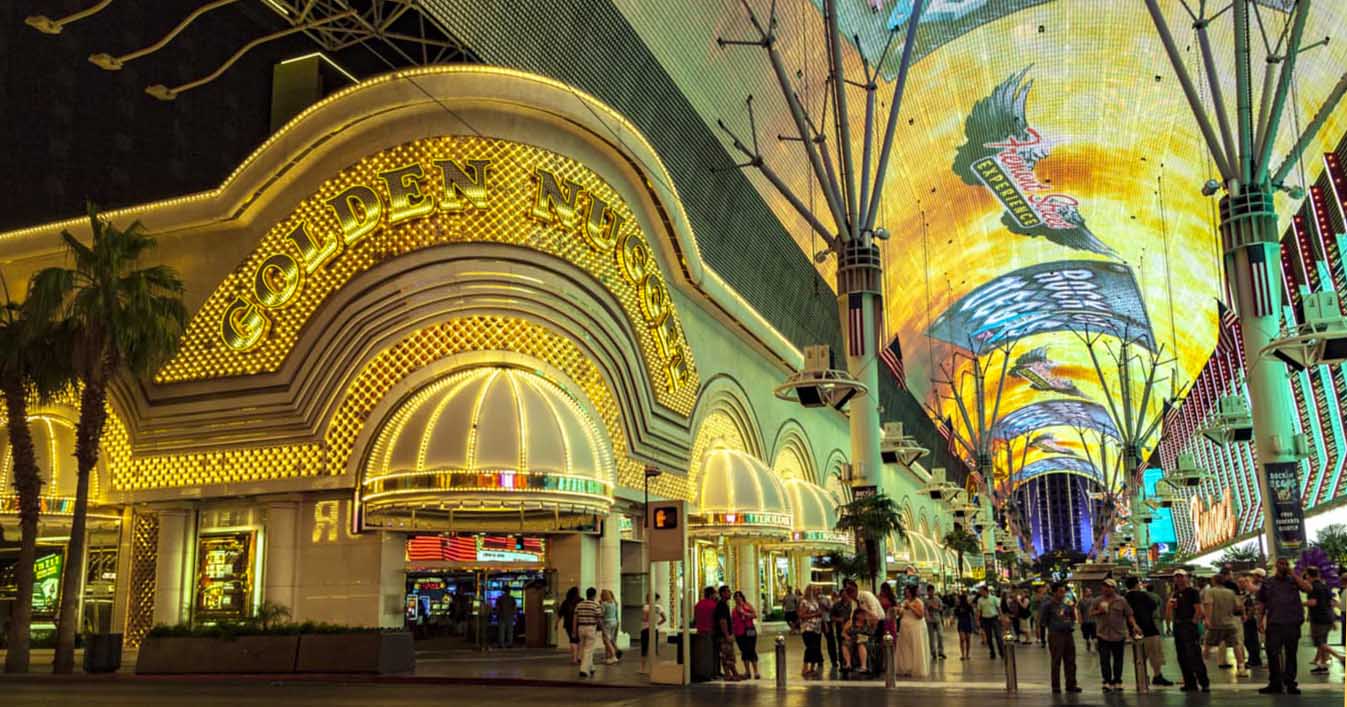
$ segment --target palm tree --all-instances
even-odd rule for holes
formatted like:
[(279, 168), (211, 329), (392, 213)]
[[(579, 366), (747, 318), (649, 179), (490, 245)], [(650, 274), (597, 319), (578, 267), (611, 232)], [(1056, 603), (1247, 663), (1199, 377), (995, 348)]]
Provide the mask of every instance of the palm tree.
[(882, 493), (871, 496), (867, 496), (855, 499), (839, 508), (839, 518), (835, 526), (835, 530), (856, 533), (863, 546), (866, 569), (874, 591), (876, 583), (876, 575), (880, 568), (880, 551), (886, 538), (892, 533), (905, 538), (905, 530), (893, 500)]
[(976, 553), (980, 551), (981, 545), (976, 535), (966, 530), (960, 525), (956, 524), (945, 536), (942, 541), (946, 547), (956, 552), (959, 574), (962, 578), (963, 573), (965, 553)]
[(1341, 565), (1347, 563), (1347, 525), (1341, 524), (1331, 524), (1322, 528), (1317, 534), (1313, 545), (1321, 549), (1335, 562)]
[(5, 673), (23, 673), (29, 670), (32, 600), (42, 481), (35, 454), (28, 413), (29, 396), (34, 394), (39, 401), (47, 399), (68, 384), (68, 369), (48, 352), (63, 349), (59, 330), (35, 316), (29, 307), (21, 307), (10, 299), (7, 283), (0, 277), (4, 300), (0, 305), (0, 394), (4, 398), (13, 474), (12, 483), (17, 493), (20, 531), (20, 548), (15, 570), (16, 592), (9, 622)]
[(139, 267), (156, 243), (137, 222), (122, 230), (100, 217), (96, 208), (89, 204), (88, 214), (92, 239), (88, 246), (68, 232), (61, 233), (72, 267), (50, 267), (35, 275), (30, 296), (35, 310), (52, 320), (69, 322), (72, 337), (71, 354), (74, 376), (80, 385), (80, 410), (76, 436), (77, 486), (66, 565), (62, 580), (54, 673), (72, 673), (80, 586), (84, 568), (85, 533), (90, 474), (98, 461), (100, 442), (107, 416), (106, 403), (109, 382), (118, 375), (146, 376), (175, 352), (187, 317), (182, 301), (183, 285), (175, 271), (165, 265)]

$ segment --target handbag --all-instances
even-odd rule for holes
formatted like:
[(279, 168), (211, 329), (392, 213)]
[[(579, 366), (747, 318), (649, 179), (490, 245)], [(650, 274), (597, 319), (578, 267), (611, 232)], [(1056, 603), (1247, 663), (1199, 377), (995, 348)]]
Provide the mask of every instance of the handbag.
[(756, 637), (756, 629), (753, 627), (748, 627), (745, 629), (744, 636), (747, 637)]

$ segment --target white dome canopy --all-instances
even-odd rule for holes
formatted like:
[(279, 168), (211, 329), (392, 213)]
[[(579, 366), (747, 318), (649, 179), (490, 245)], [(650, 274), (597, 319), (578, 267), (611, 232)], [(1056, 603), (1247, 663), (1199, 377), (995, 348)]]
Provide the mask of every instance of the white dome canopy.
[(436, 509), (461, 513), (497, 513), (517, 519), (522, 512), (604, 513), (611, 503), (613, 463), (608, 442), (575, 399), (550, 379), (523, 369), (490, 366), (470, 369), (439, 380), (418, 391), (396, 409), (378, 435), (366, 469), (361, 493), (367, 511), (416, 509), (418, 518), (433, 519)]
[[(28, 417), (35, 460), (42, 482), (40, 494), (44, 499), (43, 514), (65, 515), (71, 512), (76, 491), (77, 469), (74, 455), (75, 441), (75, 425), (64, 418), (45, 414), (35, 414)], [(8, 428), (0, 425), (0, 512), (17, 512), (17, 497), (14, 487), (14, 469)], [(90, 495), (94, 499), (98, 498), (96, 477), (91, 477)]]
[(838, 517), (836, 501), (828, 491), (818, 485), (802, 479), (787, 479), (783, 485), (792, 517), (792, 542), (834, 547), (847, 546), (850, 541), (850, 535), (835, 530)]
[(763, 462), (748, 454), (737, 450), (722, 448), (708, 451), (702, 461), (701, 487), (698, 497), (697, 514), (692, 520), (692, 532), (704, 535), (722, 535), (787, 536), (793, 525), (784, 487), (778, 477)]

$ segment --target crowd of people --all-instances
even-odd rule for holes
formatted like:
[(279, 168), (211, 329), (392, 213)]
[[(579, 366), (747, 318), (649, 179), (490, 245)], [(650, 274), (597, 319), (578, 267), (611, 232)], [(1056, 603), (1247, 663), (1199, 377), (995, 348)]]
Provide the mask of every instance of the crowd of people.
[[(1337, 618), (1337, 600), (1313, 566), (1301, 574), (1279, 559), (1271, 576), (1261, 568), (1237, 575), (1227, 567), (1210, 579), (1196, 579), (1179, 569), (1165, 583), (1142, 582), (1139, 578), (1111, 579), (1074, 591), (1065, 583), (999, 591), (984, 585), (972, 592), (938, 593), (934, 585), (882, 583), (874, 593), (847, 579), (840, 589), (811, 586), (802, 591), (788, 589), (779, 604), (791, 634), (799, 634), (804, 650), (799, 674), (806, 680), (822, 679), (826, 673), (844, 679), (882, 676), (885, 639), (891, 639), (895, 672), (902, 677), (924, 678), (945, 658), (944, 629), (956, 629), (960, 661), (971, 660), (978, 645), (993, 659), (1004, 658), (1007, 641), (1047, 648), (1052, 692), (1082, 692), (1077, 677), (1077, 647), (1098, 657), (1103, 691), (1123, 691), (1127, 642), (1133, 641), (1147, 669), (1145, 677), (1156, 688), (1176, 685), (1164, 673), (1166, 636), (1171, 638), (1179, 668), (1180, 690), (1209, 692), (1211, 683), (1206, 663), (1215, 655), (1220, 670), (1233, 668), (1235, 678), (1251, 678), (1253, 669), (1267, 669), (1266, 694), (1298, 694), (1298, 652), (1304, 624), (1315, 647), (1310, 673), (1327, 673), (1330, 660), (1344, 661), (1344, 656), (1327, 641)], [(723, 586), (705, 588), (693, 611), (693, 625), (706, 650), (715, 655), (715, 676), (728, 681), (761, 679), (757, 644), (762, 615), (745, 594)], [(594, 676), (593, 656), (602, 644), (605, 664), (616, 663), (623, 655), (616, 645), (618, 607), (609, 591), (571, 589), (557, 612), (582, 677)], [(642, 660), (648, 655), (652, 621), (658, 630), (668, 621), (657, 602), (643, 607), (641, 639)]]

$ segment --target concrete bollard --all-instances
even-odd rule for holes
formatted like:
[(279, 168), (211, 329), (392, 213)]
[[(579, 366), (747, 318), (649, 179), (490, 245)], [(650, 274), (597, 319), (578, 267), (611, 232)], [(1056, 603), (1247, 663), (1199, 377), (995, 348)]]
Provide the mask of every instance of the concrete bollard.
[(1143, 643), (1143, 639), (1139, 637), (1135, 637), (1132, 643), (1134, 664), (1134, 672), (1136, 680), (1136, 692), (1139, 694), (1144, 694), (1148, 692), (1149, 679), (1147, 673), (1147, 665)]
[(776, 685), (777, 688), (785, 688), (787, 679), (786, 652), (786, 640), (784, 636), (776, 636), (774, 649), (775, 653)]
[(896, 667), (894, 651), (894, 637), (890, 634), (886, 633), (883, 637), (883, 656), (885, 675), (885, 688), (893, 688), (896, 684)]
[(1016, 640), (1018, 637), (1011, 633), (1006, 633), (1004, 637), (1003, 659), (1005, 664), (1006, 682), (1006, 687), (1007, 693), (1014, 694), (1018, 692), (1018, 682), (1016, 652)]

